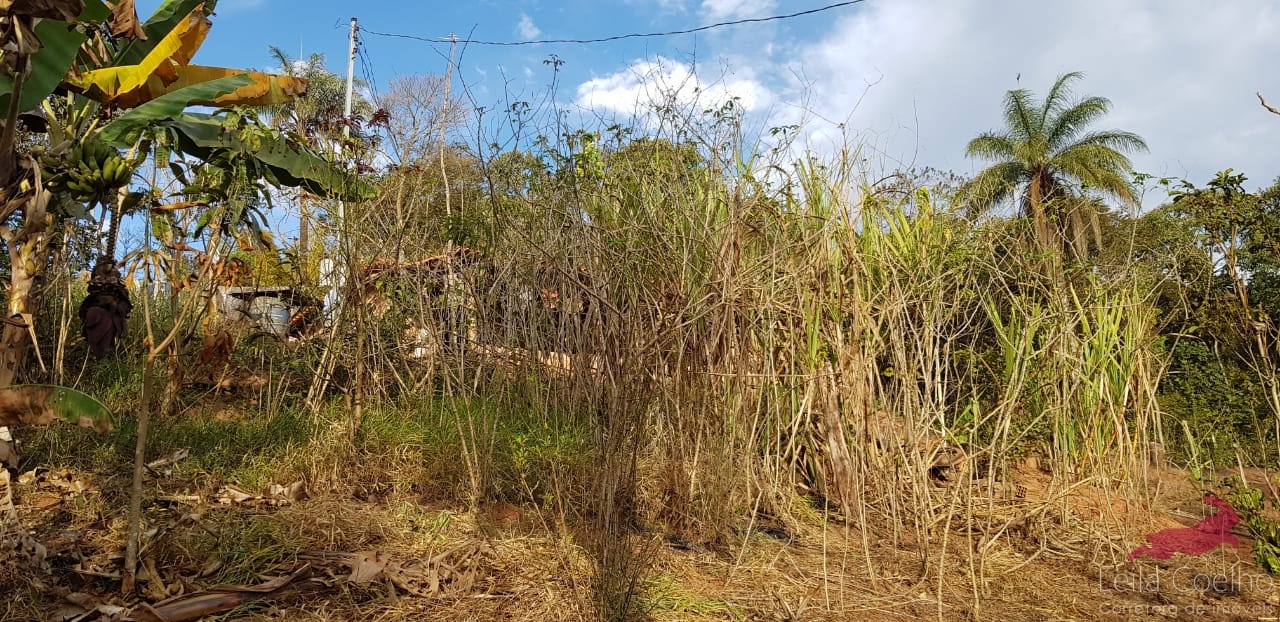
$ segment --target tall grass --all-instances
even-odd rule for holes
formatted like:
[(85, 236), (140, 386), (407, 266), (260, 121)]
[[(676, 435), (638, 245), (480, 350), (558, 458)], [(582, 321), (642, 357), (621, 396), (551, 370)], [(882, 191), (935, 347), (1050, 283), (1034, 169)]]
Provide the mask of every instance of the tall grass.
[[(1136, 482), (1161, 422), (1153, 394), (1161, 372), (1153, 308), (1137, 284), (1122, 277), (1071, 278), (1045, 273), (1044, 256), (1010, 243), (1007, 222), (976, 223), (949, 209), (950, 202), (902, 175), (877, 185), (855, 168), (853, 151), (831, 162), (764, 163), (749, 155), (688, 161), (689, 146), (672, 139), (633, 141), (603, 155), (584, 149), (560, 155), (572, 172), (542, 179), (502, 205), (470, 208), (496, 238), (482, 249), (493, 260), (486, 273), (461, 274), (469, 288), (464, 321), (480, 345), (452, 353), (437, 345), (425, 359), (409, 359), (396, 322), (415, 322), (434, 336), (448, 331), (441, 308), (447, 296), (422, 296), (432, 277), (402, 274), (395, 296), (371, 343), (397, 387), (481, 396), (542, 419), (547, 427), (588, 425), (592, 460), (583, 488), (554, 490), (563, 523), (586, 522), (593, 530), (601, 613), (615, 620), (634, 615), (633, 592), (643, 585), (643, 529), (648, 525), (732, 551), (752, 525), (799, 521), (799, 498), (863, 534), (863, 559), (838, 560), (876, 577), (890, 572), (877, 566), (881, 541), (900, 548), (914, 543), (928, 577), (940, 577), (947, 565), (945, 539), (951, 525), (974, 521), (973, 501), (957, 488), (939, 492), (938, 462), (957, 453), (965, 480), (1006, 478), (1011, 460), (1036, 453), (1064, 486), (1088, 479), (1109, 485)], [(459, 411), (455, 424), (465, 451), (473, 500), (493, 497), (494, 420)], [(378, 237), (376, 247), (412, 250), (408, 260), (441, 251)], [(560, 297), (556, 313), (537, 303), (538, 290), (555, 290)], [(744, 144), (743, 140), (705, 140), (704, 144)]]
[[(967, 564), (975, 594), (982, 590), (983, 560), (953, 555), (950, 539), (1005, 533), (992, 492), (1021, 457), (1036, 454), (1064, 488), (1086, 481), (1135, 494), (1162, 422), (1154, 394), (1163, 366), (1155, 344), (1156, 318), (1141, 286), (1124, 276), (1046, 274), (1044, 256), (1023, 249), (1016, 228), (1003, 221), (976, 222), (953, 210), (948, 199), (903, 174), (873, 183), (853, 150), (824, 163), (809, 157), (787, 164), (744, 151), (739, 126), (728, 123), (699, 138), (691, 127), (602, 149), (577, 140), (568, 151), (540, 154), (561, 168), (501, 182), (494, 158), (442, 177), (423, 167), (395, 172), (381, 201), (348, 208), (353, 267), (384, 259), (411, 267), (467, 241), (488, 258), (476, 266), (445, 262), (443, 271), (408, 267), (371, 276), (354, 271), (338, 321), (327, 334), (308, 344), (247, 355), (278, 375), (258, 395), (268, 418), (306, 393), (315, 413), (310, 421), (287, 409), (288, 448), (267, 448), (253, 432), (249, 441), (316, 486), (365, 496), (398, 489), (472, 505), (513, 502), (531, 508), (548, 528), (570, 535), (596, 560), (591, 606), (603, 620), (643, 618), (655, 534), (672, 534), (735, 556), (754, 530), (766, 525), (786, 531), (814, 518), (840, 526), (862, 542), (861, 554), (830, 559), (843, 576), (858, 572), (873, 581), (902, 576), (903, 554), (915, 562), (913, 581), (934, 586), (943, 601), (943, 576)], [(447, 226), (431, 218), (440, 207), (421, 197), (438, 183), (455, 184)], [(826, 590), (826, 608), (850, 609), (853, 596), (841, 582)], [(940, 464), (959, 473), (959, 485), (939, 482)], [(203, 429), (186, 429), (196, 441), (214, 446)], [(705, 145), (731, 147), (709, 158)]]

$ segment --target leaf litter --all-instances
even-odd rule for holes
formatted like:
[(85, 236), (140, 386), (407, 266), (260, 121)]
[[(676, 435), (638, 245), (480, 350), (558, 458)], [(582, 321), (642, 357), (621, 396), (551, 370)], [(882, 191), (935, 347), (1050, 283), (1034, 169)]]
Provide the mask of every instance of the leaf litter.
[[(455, 599), (474, 594), (491, 570), (495, 551), (488, 541), (471, 537), (433, 554), (413, 555), (400, 548), (301, 552), (277, 564), (274, 574), (258, 575), (259, 582), (198, 585), (226, 568), (225, 562), (214, 554), (197, 567), (158, 561), (165, 543), (173, 540), (170, 533), (182, 527), (210, 531), (205, 519), (210, 511), (223, 513), (277, 511), (309, 500), (303, 481), (268, 485), (260, 495), (228, 483), (211, 495), (157, 495), (152, 498), (168, 509), (169, 520), (154, 516), (144, 535), (139, 597), (121, 597), (102, 587), (102, 581), (116, 582), (120, 579), (119, 525), (102, 519), (40, 539), (24, 528), (20, 513), (47, 518), (66, 499), (99, 492), (93, 479), (71, 468), (26, 471), (11, 483), (8, 471), (0, 468), (0, 540), (7, 552), (0, 560), (0, 567), (11, 577), (24, 577), (32, 588), (61, 595), (53, 610), (44, 610), (49, 619), (92, 622), (181, 622), (222, 615), (251, 604), (288, 605), (324, 593), (338, 594), (348, 589), (386, 586), (397, 593), (421, 599)], [(179, 452), (148, 464), (157, 470), (187, 457), (187, 452)], [(23, 505), (14, 505), (13, 484), (23, 487)], [(299, 510), (326, 514), (324, 501), (318, 507)]]

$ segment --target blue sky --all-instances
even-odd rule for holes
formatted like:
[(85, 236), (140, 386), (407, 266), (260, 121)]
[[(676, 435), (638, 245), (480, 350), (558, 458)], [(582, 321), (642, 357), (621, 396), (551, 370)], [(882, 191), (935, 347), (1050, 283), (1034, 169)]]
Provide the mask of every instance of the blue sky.
[[(542, 61), (553, 53), (565, 62), (559, 76), (558, 103), (583, 118), (630, 118), (653, 84), (677, 85), (680, 102), (703, 109), (729, 93), (740, 97), (755, 128), (799, 124), (802, 145), (827, 154), (843, 145), (860, 146), (871, 165), (888, 170), (915, 164), (971, 173), (983, 164), (963, 158), (964, 143), (975, 134), (998, 126), (1002, 93), (1020, 86), (1042, 93), (1060, 73), (1077, 70), (1087, 74), (1078, 91), (1111, 98), (1114, 109), (1099, 127), (1133, 130), (1146, 138), (1152, 152), (1133, 157), (1139, 171), (1206, 182), (1218, 169), (1232, 167), (1247, 174), (1256, 186), (1280, 176), (1280, 117), (1263, 111), (1254, 94), (1258, 90), (1280, 105), (1280, 3), (1233, 0), (1211, 3), (1200, 0), (867, 0), (860, 4), (791, 20), (735, 26), (694, 35), (629, 40), (590, 45), (467, 46), (454, 84), (466, 84), (480, 106), (500, 107), (505, 88), (525, 100), (545, 91), (552, 75)], [(346, 26), (353, 15), (366, 30), (426, 37), (467, 36), (480, 40), (517, 41), (538, 38), (585, 38), (690, 28), (721, 21), (796, 12), (828, 5), (834, 0), (489, 0), (456, 2), (221, 0), (210, 36), (195, 62), (214, 65), (267, 68), (269, 43), (296, 54), (324, 53), (333, 72), (345, 72)], [(449, 46), (364, 34), (362, 41), (377, 86), (396, 76), (446, 71)], [(159, 1), (138, 0), (139, 13), (145, 18)]]

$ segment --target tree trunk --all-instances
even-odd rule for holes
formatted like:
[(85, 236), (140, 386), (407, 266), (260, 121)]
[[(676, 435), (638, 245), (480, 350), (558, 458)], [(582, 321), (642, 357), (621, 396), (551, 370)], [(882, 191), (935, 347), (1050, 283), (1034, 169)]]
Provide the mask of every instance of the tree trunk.
[[(48, 233), (50, 220), (45, 210), (51, 195), (45, 190), (37, 190), (25, 199), (23, 224), (16, 233), (0, 226), (0, 235), (6, 244), (11, 264), (11, 279), (7, 312), (0, 335), (0, 387), (10, 386), (25, 363), (30, 341), (29, 336), (32, 329), (36, 277), (44, 271), (51, 237)], [(0, 454), (15, 467), (17, 458), (7, 434), (0, 434)], [(20, 196), (11, 201), (24, 201)]]
[(0, 339), (0, 387), (11, 385), (25, 360), (29, 341), (31, 314), (35, 304), (35, 280), (46, 268), (48, 248), (52, 240), (48, 233), (49, 220), (45, 209), (50, 197), (48, 191), (40, 191), (26, 201), (23, 224), (18, 231), (0, 230), (8, 251), (11, 263), (11, 279), (6, 321)]
[(301, 267), (300, 271), (307, 285), (311, 285), (310, 278), (310, 265), (308, 261), (310, 247), (309, 246), (309, 219), (310, 211), (307, 196), (302, 196), (299, 200), (300, 217), (299, 218), (299, 233), (297, 245), (297, 250), (298, 262)]
[(1052, 243), (1049, 232), (1049, 227), (1043, 203), (1043, 186), (1040, 173), (1032, 174), (1029, 186), (1028, 201), (1033, 220), (1034, 232), (1042, 251), (1049, 249)]
[(119, 232), (124, 214), (124, 208), (123, 207), (125, 199), (128, 194), (128, 186), (123, 186), (118, 191), (114, 199), (113, 203), (105, 206), (110, 215), (109, 228), (107, 232), (107, 239), (104, 254), (114, 263), (116, 259), (116, 252)]

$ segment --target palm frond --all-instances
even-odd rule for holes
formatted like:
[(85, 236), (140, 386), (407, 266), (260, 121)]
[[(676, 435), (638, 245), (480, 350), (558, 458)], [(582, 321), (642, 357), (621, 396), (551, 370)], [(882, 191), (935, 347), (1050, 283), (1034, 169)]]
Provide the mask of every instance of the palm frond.
[(1118, 198), (1129, 205), (1137, 201), (1137, 194), (1128, 176), (1113, 171), (1094, 173), (1090, 182), (1090, 187), (1100, 192)]
[(1078, 177), (1074, 171), (1088, 170), (1097, 171), (1127, 172), (1132, 169), (1132, 164), (1128, 157), (1122, 153), (1104, 145), (1090, 144), (1077, 144), (1068, 149), (1058, 152), (1052, 160), (1053, 167)]
[(960, 200), (967, 210), (982, 210), (1018, 191), (1020, 185), (1026, 185), (1020, 200), (1023, 215), (1035, 217), (1037, 236), (1048, 244), (1053, 222), (1065, 223), (1069, 220), (1075, 242), (1084, 241), (1085, 216), (1069, 214), (1069, 206), (1089, 196), (1107, 195), (1129, 202), (1136, 200), (1136, 194), (1130, 182), (1132, 165), (1126, 153), (1147, 149), (1145, 141), (1134, 133), (1115, 130), (1083, 132), (1110, 111), (1110, 100), (1094, 96), (1077, 100), (1072, 97), (1071, 84), (1084, 76), (1077, 71), (1058, 77), (1042, 102), (1029, 91), (1022, 89), (1007, 91), (1004, 101), (1005, 130), (983, 132), (967, 144), (966, 155), (995, 162), (966, 185)]
[(1057, 118), (1064, 111), (1071, 107), (1067, 99), (1071, 92), (1070, 82), (1083, 78), (1084, 73), (1077, 71), (1060, 75), (1050, 89), (1043, 103), (1039, 120), (1040, 128), (1048, 128), (1052, 125), (1051, 118)]
[(1008, 161), (991, 166), (981, 172), (961, 189), (960, 202), (964, 209), (972, 215), (984, 213), (993, 206), (1008, 198), (1016, 191), (1018, 184), (1026, 174), (1026, 170), (1017, 161)]
[(1064, 147), (1064, 151), (1078, 145), (1095, 145), (1111, 149), (1120, 152), (1148, 152), (1148, 144), (1138, 135), (1131, 132), (1116, 130), (1106, 130), (1086, 134), (1078, 139), (1073, 145)]
[(278, 65), (279, 70), (285, 75), (291, 76), (295, 76), (293, 60), (284, 50), (277, 46), (273, 45), (268, 46), (269, 55)]
[(1053, 164), (1064, 175), (1080, 183), (1090, 189), (1131, 202), (1136, 196), (1130, 181), (1131, 164), (1128, 158), (1122, 154), (1104, 145), (1075, 145), (1069, 150), (1059, 154)]
[(1047, 135), (1055, 147), (1059, 147), (1072, 140), (1087, 126), (1097, 121), (1103, 117), (1110, 111), (1111, 103), (1109, 99), (1092, 95), (1058, 112), (1056, 117), (1050, 120), (1050, 126), (1047, 130)]
[(1016, 159), (1018, 141), (1014, 140), (1010, 135), (991, 132), (985, 132), (971, 140), (966, 147), (966, 156), (991, 160), (1005, 160)]
[(1004, 114), (1010, 135), (1016, 139), (1026, 140), (1038, 134), (1042, 128), (1038, 127), (1035, 122), (1038, 117), (1033, 110), (1036, 106), (1035, 98), (1029, 90), (1022, 89), (1008, 91), (1005, 98), (1005, 110)]

